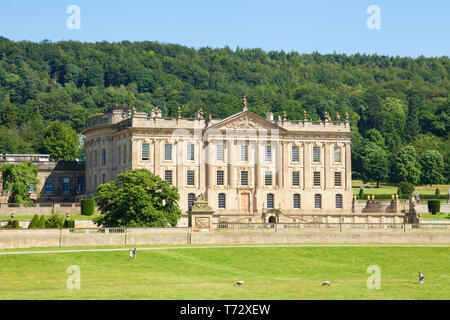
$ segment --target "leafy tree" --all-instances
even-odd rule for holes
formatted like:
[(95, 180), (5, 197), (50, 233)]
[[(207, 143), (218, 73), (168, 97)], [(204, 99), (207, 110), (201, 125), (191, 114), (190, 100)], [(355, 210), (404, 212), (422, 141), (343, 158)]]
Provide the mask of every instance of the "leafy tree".
[(45, 222), (46, 229), (47, 228), (62, 228), (64, 225), (65, 220), (65, 216), (60, 214), (53, 214), (49, 216), (48, 216)]
[(17, 128), (18, 124), (18, 119), (17, 114), (15, 109), (11, 104), (9, 99), (9, 95), (6, 95), (3, 109), (1, 113), (1, 123), (10, 129), (14, 129)]
[(394, 177), (397, 182), (408, 182), (415, 185), (419, 184), (421, 176), (421, 167), (417, 159), (418, 159), (414, 147), (410, 146), (405, 146), (400, 149), (398, 153), (394, 157), (392, 172)]
[(0, 169), (2, 176), (2, 186), (3, 190), (9, 194), (8, 201), (10, 203), (25, 203), (30, 202), (30, 197), (29, 193), (30, 187), (37, 185), (41, 182), (37, 178), (37, 166), (32, 163), (33, 162), (28, 161), (17, 164), (4, 164)]
[(137, 169), (119, 174), (117, 181), (107, 183), (99, 186), (95, 198), (97, 204), (104, 215), (94, 219), (97, 224), (107, 227), (161, 227), (176, 226), (181, 214), (178, 204), (180, 197), (177, 188), (170, 185), (159, 177), (144, 169)]
[(421, 180), (423, 184), (429, 184), (429, 185), (445, 183), (444, 177), (442, 173), (444, 168), (442, 155), (436, 150), (431, 150), (424, 152), (420, 158), (420, 163), (422, 167), (422, 173)]
[(72, 128), (68, 127), (59, 121), (55, 121), (46, 128), (44, 134), (44, 140), (43, 142), (45, 150), (50, 156), (52, 160), (57, 161), (71, 161), (75, 160), (78, 154), (78, 150), (79, 144), (78, 136)]
[(408, 182), (400, 182), (399, 186), (398, 187), (398, 194), (400, 195), (404, 194), (405, 195), (411, 195), (414, 191), (414, 185)]
[(388, 176), (389, 171), (389, 167), (388, 156), (385, 150), (381, 147), (372, 142), (367, 142), (363, 148), (361, 156), (362, 164), (362, 170), (361, 174), (364, 182), (377, 182), (377, 188), (379, 187), (379, 183), (386, 180)]

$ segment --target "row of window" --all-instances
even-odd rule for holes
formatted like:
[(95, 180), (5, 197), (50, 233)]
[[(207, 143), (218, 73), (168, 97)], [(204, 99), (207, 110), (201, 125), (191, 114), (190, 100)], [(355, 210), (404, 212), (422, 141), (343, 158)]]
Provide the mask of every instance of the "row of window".
[[(47, 178), (45, 182), (45, 187), (44, 187), (46, 195), (47, 194), (53, 194), (53, 179), (51, 178)], [(63, 185), (63, 194), (69, 194), (70, 192), (70, 178), (66, 177), (64, 177), (62, 187)], [(78, 187), (78, 192), (81, 194), (85, 193), (85, 179), (80, 177)], [(32, 188), (33, 192), (34, 192), (34, 187)], [(31, 187), (30, 190), (31, 192)]]
[[(223, 192), (218, 195), (218, 209), (226, 209), (226, 196)], [(294, 194), (292, 200), (293, 200), (292, 205), (293, 209), (301, 209), (301, 199), (300, 194)], [(318, 194), (314, 194), (314, 203), (315, 209), (322, 209), (322, 195)], [(267, 209), (274, 209), (274, 202), (275, 204), (274, 194), (269, 193), (266, 198), (267, 202)], [(341, 194), (337, 194), (335, 197), (335, 209), (343, 209), (343, 198)], [(195, 194), (190, 193), (192, 194), (188, 194), (188, 206), (190, 209), (193, 205), (195, 198)]]
[[(291, 152), (291, 162), (296, 163), (300, 162), (299, 150), (299, 146), (292, 146)], [(167, 162), (172, 160), (172, 144), (166, 143), (164, 147), (164, 158)], [(187, 144), (187, 161), (195, 161), (195, 148), (194, 144)], [(150, 152), (149, 154), (150, 147), (149, 143), (142, 143), (142, 160), (150, 160)], [(248, 145), (241, 145), (241, 150), (240, 156), (241, 162), (247, 162), (249, 153)], [(267, 163), (272, 161), (272, 146), (268, 145), (264, 147), (264, 159)], [(224, 145), (218, 144), (216, 151), (216, 157), (217, 161), (224, 161)], [(320, 162), (320, 147), (313, 146), (313, 162)], [(341, 147), (334, 147), (334, 162), (341, 162)]]
[[(187, 170), (187, 186), (195, 186), (195, 170)], [(216, 170), (216, 186), (224, 186), (224, 170)], [(240, 171), (241, 185), (244, 186), (248, 186), (249, 180), (249, 171)], [(292, 186), (300, 186), (300, 171), (292, 171)], [(334, 172), (334, 187), (342, 187), (342, 172)], [(264, 181), (266, 186), (272, 186), (273, 182), (273, 177), (272, 171), (265, 171), (265, 177)], [(313, 172), (313, 184), (316, 188), (321, 186), (321, 172)], [(172, 170), (165, 170), (165, 179), (170, 185), (173, 182), (172, 177), (173, 177)]]

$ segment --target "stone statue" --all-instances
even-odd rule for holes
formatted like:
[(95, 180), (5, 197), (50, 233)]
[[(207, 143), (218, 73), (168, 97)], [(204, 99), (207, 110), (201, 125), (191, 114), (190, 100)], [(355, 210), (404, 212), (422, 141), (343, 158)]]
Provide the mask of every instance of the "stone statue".
[(248, 111), (246, 96), (244, 96), (243, 99), (243, 111)]
[(336, 113), (336, 120), (339, 121), (340, 121), (341, 117), (340, 119), (340, 115), (337, 111)]
[(303, 115), (303, 120), (306, 121), (307, 121), (307, 112), (305, 109)]
[(283, 115), (283, 119), (282, 117), (283, 121), (285, 121), (287, 120), (287, 115), (286, 111), (282, 111), (284, 112), (282, 113)]
[(182, 114), (181, 109), (179, 106), (177, 111), (178, 115), (178, 119), (182, 118)]

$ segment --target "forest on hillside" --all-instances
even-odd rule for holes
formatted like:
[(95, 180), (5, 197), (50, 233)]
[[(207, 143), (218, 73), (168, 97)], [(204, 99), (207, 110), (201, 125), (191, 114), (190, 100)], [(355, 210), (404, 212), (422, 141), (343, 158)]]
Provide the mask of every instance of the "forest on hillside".
[[(361, 178), (366, 181), (407, 181), (414, 184), (425, 183), (446, 183), (450, 176), (450, 85), (449, 80), (450, 62), (448, 57), (427, 58), (423, 57), (414, 58), (356, 54), (352, 55), (265, 51), (258, 49), (203, 48), (197, 49), (175, 44), (165, 44), (147, 41), (110, 43), (106, 42), (84, 43), (74, 41), (48, 42), (15, 42), (0, 36), (0, 153), (49, 153), (57, 160), (53, 150), (58, 144), (58, 139), (77, 142), (72, 136), (82, 130), (88, 117), (104, 112), (111, 104), (121, 104), (147, 112), (156, 107), (162, 110), (164, 116), (175, 116), (180, 106), (184, 117), (193, 117), (195, 111), (201, 108), (215, 118), (223, 118), (242, 110), (242, 96), (246, 96), (250, 110), (262, 116), (271, 111), (277, 117), (285, 111), (289, 120), (301, 120), (305, 109), (312, 120), (323, 119), (326, 111), (333, 120), (338, 112), (342, 116), (348, 111), (354, 133), (352, 140), (352, 162), (355, 179)], [(66, 156), (65, 160), (78, 157), (77, 151), (58, 153)]]

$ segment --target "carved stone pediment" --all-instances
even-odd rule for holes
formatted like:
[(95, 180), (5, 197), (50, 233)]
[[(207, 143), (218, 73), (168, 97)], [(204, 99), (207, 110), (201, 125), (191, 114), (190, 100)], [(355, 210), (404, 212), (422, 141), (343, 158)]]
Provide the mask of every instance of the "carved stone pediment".
[(279, 129), (284, 130), (284, 129), (269, 121), (259, 116), (248, 111), (244, 112), (245, 113), (238, 114), (213, 125), (214, 129), (235, 130), (245, 130), (254, 129), (252, 130), (264, 129), (268, 130), (275, 129)]

